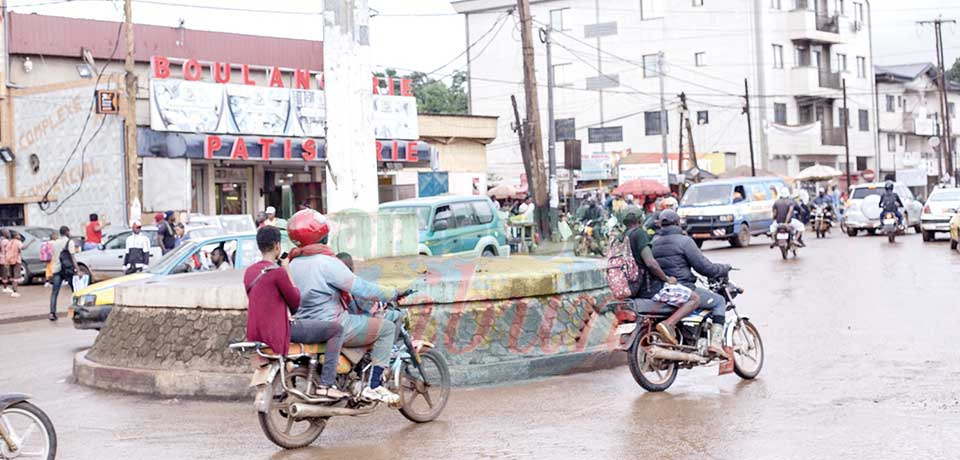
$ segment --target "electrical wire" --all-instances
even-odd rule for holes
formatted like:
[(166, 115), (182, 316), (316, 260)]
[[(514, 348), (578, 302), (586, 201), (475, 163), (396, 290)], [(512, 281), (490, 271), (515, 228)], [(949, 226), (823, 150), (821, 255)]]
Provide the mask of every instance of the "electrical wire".
[(505, 19), (509, 16), (513, 14), (513, 10), (510, 10), (498, 17), (496, 19), (489, 29), (488, 29), (473, 42), (468, 45), (465, 50), (446, 63), (431, 71), (426, 73), (425, 77), (436, 73), (456, 61), (463, 56), (469, 53), (469, 51), (499, 26), (500, 27), (488, 43), (481, 50), (478, 55), (482, 54), (498, 35), (506, 23)]

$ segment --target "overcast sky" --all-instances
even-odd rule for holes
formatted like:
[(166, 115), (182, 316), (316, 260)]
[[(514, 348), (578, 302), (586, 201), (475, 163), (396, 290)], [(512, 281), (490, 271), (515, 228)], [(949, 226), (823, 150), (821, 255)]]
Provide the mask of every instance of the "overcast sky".
[[(134, 0), (134, 22), (176, 27), (182, 18), (187, 28), (320, 40), (322, 36), (321, 0), (230, 0)], [(455, 13), (447, 0), (370, 0), (370, 6), (380, 13), (371, 20), (371, 38), (375, 66), (431, 71), (455, 58), (465, 48), (464, 19)], [(873, 0), (874, 40), (875, 63), (882, 64), (921, 62), (936, 62), (932, 28), (915, 25), (915, 21), (934, 18), (942, 14), (944, 18), (960, 18), (960, 0)], [(112, 20), (122, 20), (123, 0), (79, 0), (44, 5), (58, 0), (8, 0), (12, 10), (21, 13), (35, 12), (42, 14)], [(949, 64), (960, 54), (960, 25), (944, 26), (945, 53)], [(465, 59), (461, 58), (446, 68), (448, 72), (465, 66)], [(263, 12), (267, 9), (291, 14)], [(211, 8), (188, 7), (187, 3)], [(239, 11), (244, 9), (261, 11)]]

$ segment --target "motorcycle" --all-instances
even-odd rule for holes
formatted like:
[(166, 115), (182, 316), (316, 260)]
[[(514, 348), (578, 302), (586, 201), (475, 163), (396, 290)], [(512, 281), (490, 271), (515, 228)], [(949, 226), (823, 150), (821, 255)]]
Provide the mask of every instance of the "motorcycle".
[(792, 228), (789, 224), (778, 224), (775, 232), (773, 236), (775, 240), (775, 246), (779, 248), (783, 259), (786, 260), (791, 251), (796, 259), (799, 246), (796, 240), (796, 236)]
[(52, 460), (56, 457), (57, 443), (57, 437), (53, 424), (44, 412), (29, 401), (30, 396), (22, 394), (0, 395), (0, 442), (0, 459), (33, 458)]
[[(344, 348), (337, 364), (337, 386), (350, 394), (349, 398), (334, 401), (318, 395), (316, 391), (325, 348), (322, 344), (292, 344), (287, 356), (277, 355), (262, 342), (241, 342), (229, 345), (232, 350), (265, 360), (265, 364), (256, 363), (251, 385), (257, 389), (254, 404), (262, 431), (269, 440), (282, 448), (295, 449), (310, 445), (320, 436), (330, 418), (336, 416), (356, 416), (369, 414), (375, 411), (382, 403), (365, 399), (360, 396), (370, 379), (371, 360), (368, 348)], [(395, 299), (386, 304), (386, 310), (395, 313), (398, 332), (389, 367), (383, 375), (390, 376), (383, 385), (400, 395), (400, 401), (394, 407), (411, 422), (422, 423), (433, 421), (440, 415), (448, 401), (451, 384), (449, 368), (445, 359), (429, 342), (413, 339), (409, 332), (409, 319)]]
[(574, 253), (577, 257), (594, 255), (603, 256), (603, 249), (605, 244), (603, 226), (596, 223), (592, 220), (588, 220), (578, 225), (577, 235), (575, 238)]
[(881, 220), (882, 226), (882, 230), (887, 236), (889, 243), (895, 243), (896, 236), (905, 232), (905, 228), (901, 225), (898, 224), (898, 220), (895, 214), (889, 211), (884, 211)]
[(646, 299), (633, 299), (613, 303), (613, 307), (618, 323), (616, 333), (619, 337), (618, 351), (629, 352), (629, 369), (636, 382), (647, 391), (658, 392), (667, 390), (674, 382), (680, 368), (689, 369), (719, 361), (720, 365), (719, 376), (733, 372), (743, 379), (753, 379), (760, 373), (764, 360), (763, 344), (756, 326), (747, 318), (738, 314), (734, 300), (743, 290), (730, 282), (728, 276), (708, 281), (709, 289), (723, 296), (727, 302), (727, 309), (723, 340), (725, 356), (718, 356), (708, 351), (712, 321), (709, 310), (698, 310), (682, 319), (674, 333), (679, 345), (672, 345), (655, 329), (656, 325), (672, 313), (674, 308)]
[(825, 238), (827, 233), (829, 232), (832, 227), (833, 221), (832, 213), (827, 205), (820, 204), (822, 205), (815, 205), (812, 215), (813, 228), (817, 238)]

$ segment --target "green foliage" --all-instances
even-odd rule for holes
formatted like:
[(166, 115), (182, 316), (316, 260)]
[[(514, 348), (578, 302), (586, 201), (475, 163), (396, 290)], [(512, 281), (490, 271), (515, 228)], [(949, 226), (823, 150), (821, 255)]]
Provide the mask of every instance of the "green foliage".
[(945, 75), (947, 79), (951, 81), (960, 82), (960, 58), (957, 58), (951, 68), (947, 69)]
[[(466, 81), (466, 72), (458, 71), (451, 76), (451, 85), (447, 84), (441, 80), (436, 80), (421, 72), (415, 72), (402, 77), (412, 79), (413, 93), (417, 100), (419, 114), (466, 114), (468, 110), (468, 101), (465, 87)], [(399, 77), (395, 69), (387, 69), (382, 73), (375, 73), (379, 77)]]

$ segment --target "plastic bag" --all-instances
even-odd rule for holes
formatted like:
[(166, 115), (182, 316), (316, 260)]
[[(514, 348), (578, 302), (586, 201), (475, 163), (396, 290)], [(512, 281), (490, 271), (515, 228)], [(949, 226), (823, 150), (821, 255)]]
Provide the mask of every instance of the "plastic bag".
[(81, 290), (87, 287), (89, 283), (89, 277), (86, 275), (73, 275), (72, 281), (73, 291), (76, 292)]

